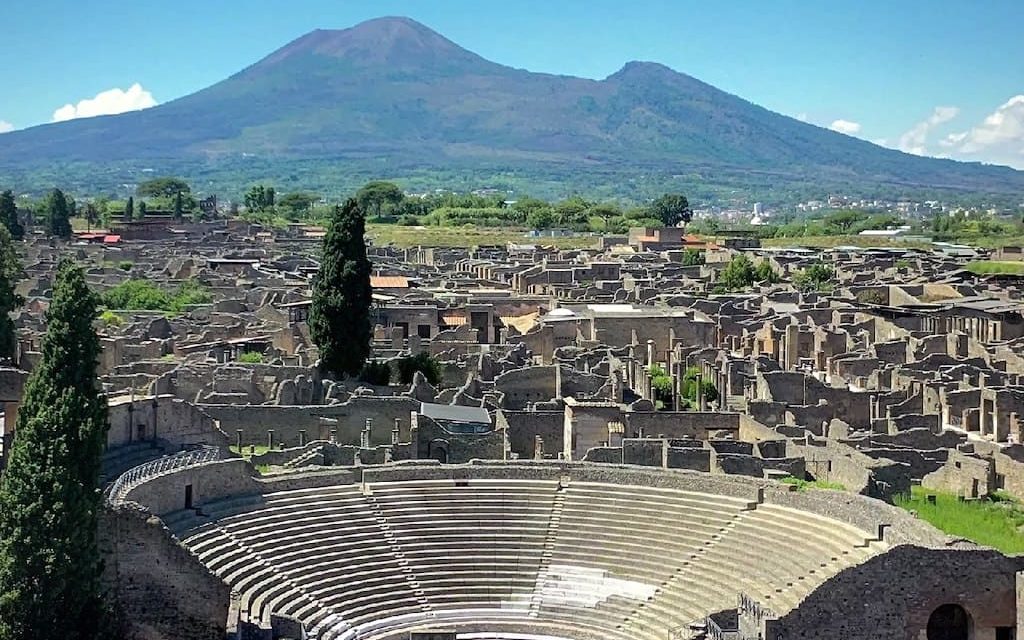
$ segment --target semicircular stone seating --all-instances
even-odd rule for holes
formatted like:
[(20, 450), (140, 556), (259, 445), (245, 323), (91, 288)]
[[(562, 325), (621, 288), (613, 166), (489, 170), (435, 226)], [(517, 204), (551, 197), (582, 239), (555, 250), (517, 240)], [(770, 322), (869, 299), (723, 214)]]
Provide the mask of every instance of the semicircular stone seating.
[(260, 499), (229, 499), (204, 505), (205, 523), (175, 533), (200, 560), (238, 593), (243, 616), (267, 624), (272, 612), (296, 617), (320, 640), (392, 640), (415, 630), (457, 628), (469, 638), (505, 637), (598, 638), (613, 640), (662, 639), (671, 631), (714, 612), (735, 607), (740, 592), (783, 615), (829, 577), (884, 550), (886, 546), (854, 527), (812, 513), (715, 494), (641, 486), (579, 482), (565, 477), (560, 480), (415, 480), (325, 487), (269, 493)]

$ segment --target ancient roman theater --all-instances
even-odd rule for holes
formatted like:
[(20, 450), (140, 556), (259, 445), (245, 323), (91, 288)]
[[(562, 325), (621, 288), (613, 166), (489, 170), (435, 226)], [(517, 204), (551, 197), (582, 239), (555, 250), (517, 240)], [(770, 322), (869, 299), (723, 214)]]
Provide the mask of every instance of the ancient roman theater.
[[(126, 572), (171, 570), (175, 579), (119, 575), (117, 583), (141, 592), (121, 594), (121, 600), (147, 599), (171, 617), (151, 624), (179, 624), (179, 637), (215, 637), (218, 623), (242, 638), (315, 638), (321, 640), (391, 640), (421, 633), (466, 638), (551, 638), (633, 640), (676, 638), (843, 638), (1002, 639), (1000, 617), (1014, 610), (1017, 560), (946, 537), (904, 511), (867, 497), (834, 491), (798, 492), (790, 485), (735, 476), (590, 463), (490, 462), (450, 465), (419, 461), (359, 468), (303, 470), (261, 478), (244, 459), (204, 459), (191, 452), (180, 462), (124, 475), (111, 489), (108, 531), (116, 531), (106, 542)], [(144, 587), (149, 578), (165, 584)], [(974, 632), (990, 624), (991, 634)], [(153, 542), (167, 538), (163, 551)]]

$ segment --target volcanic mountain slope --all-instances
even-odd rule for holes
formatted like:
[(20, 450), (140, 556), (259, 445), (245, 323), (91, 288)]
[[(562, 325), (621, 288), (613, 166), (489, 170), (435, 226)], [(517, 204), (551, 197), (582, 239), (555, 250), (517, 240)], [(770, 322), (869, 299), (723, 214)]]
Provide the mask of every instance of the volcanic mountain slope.
[(693, 171), (763, 172), (777, 180), (793, 179), (909, 185), (1010, 193), (1024, 189), (1024, 171), (911, 156), (782, 116), (654, 62), (631, 62), (601, 81), (516, 70), (481, 58), (408, 18), (380, 18), (343, 30), (316, 30), (296, 40), (234, 76), (194, 94), (143, 111), (45, 125), (0, 136), (0, 166), (43, 164), (55, 161), (181, 163), (254, 156), (269, 164), (299, 159), (322, 159), (340, 162), (385, 158), (394, 167), (496, 164), (561, 167), (568, 171), (636, 172), (655, 169), (669, 173)]

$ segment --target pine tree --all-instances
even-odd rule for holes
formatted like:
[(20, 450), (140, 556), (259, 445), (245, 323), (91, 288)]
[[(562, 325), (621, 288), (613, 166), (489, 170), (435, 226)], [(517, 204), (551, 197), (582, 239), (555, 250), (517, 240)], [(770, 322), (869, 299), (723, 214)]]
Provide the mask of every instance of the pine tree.
[(63, 238), (70, 238), (72, 231), (69, 219), (70, 215), (70, 211), (68, 200), (63, 192), (59, 189), (54, 189), (49, 195), (46, 202), (45, 209), (47, 228), (49, 235)]
[(12, 359), (15, 354), (17, 341), (14, 321), (9, 315), (24, 303), (24, 299), (15, 290), (16, 284), (22, 272), (22, 267), (14, 247), (11, 235), (4, 226), (0, 224), (0, 359)]
[(358, 375), (370, 354), (371, 329), (370, 320), (371, 297), (370, 268), (364, 239), (365, 227), (364, 213), (355, 199), (349, 199), (343, 206), (335, 208), (330, 225), (324, 240), (321, 265), (313, 283), (313, 297), (309, 320), (311, 337), (319, 349), (322, 368), (336, 375)]
[(124, 221), (128, 222), (132, 220), (134, 215), (134, 199), (130, 196), (127, 201), (124, 212)]
[(18, 218), (17, 212), (17, 208), (12, 191), (7, 190), (0, 194), (0, 222), (10, 233), (13, 239), (20, 240), (24, 237), (24, 229)]
[(101, 507), (98, 483), (107, 419), (105, 400), (99, 395), (95, 371), (100, 348), (92, 323), (96, 315), (97, 297), (88, 289), (82, 269), (66, 259), (59, 265), (51, 303), (46, 315), (48, 331), (43, 340), (41, 359), (28, 380), (9, 462), (0, 483), (0, 640), (91, 640), (97, 637), (103, 620), (100, 587), (101, 563), (96, 539), (98, 511)]

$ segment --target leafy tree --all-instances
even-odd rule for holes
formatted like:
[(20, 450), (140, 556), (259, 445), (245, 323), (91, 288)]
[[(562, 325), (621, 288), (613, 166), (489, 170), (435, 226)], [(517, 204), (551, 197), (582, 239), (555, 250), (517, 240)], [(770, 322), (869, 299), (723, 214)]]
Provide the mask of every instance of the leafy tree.
[(649, 369), (649, 373), (654, 394), (656, 407), (661, 408), (667, 407), (671, 408), (673, 389), (673, 382), (671, 377), (666, 373), (664, 369), (657, 365), (652, 365)]
[(682, 264), (685, 266), (695, 266), (704, 265), (706, 261), (704, 252), (693, 248), (689, 248), (684, 251), (682, 258)]
[(384, 386), (389, 385), (392, 373), (390, 366), (384, 362), (379, 362), (367, 361), (359, 375), (359, 380), (375, 386)]
[(442, 379), (442, 373), (440, 363), (427, 352), (420, 352), (413, 356), (409, 356), (401, 358), (397, 361), (397, 365), (399, 381), (403, 384), (411, 384), (417, 371), (422, 373), (430, 384), (435, 385), (439, 384)]
[(168, 198), (172, 198), (181, 193), (191, 193), (191, 189), (188, 183), (184, 179), (173, 177), (159, 177), (140, 183), (136, 189), (136, 195), (143, 197), (156, 198), (161, 197)]
[(555, 213), (549, 208), (538, 208), (530, 211), (526, 217), (526, 222), (529, 227), (536, 229), (547, 229), (552, 227), (555, 222)]
[(362, 370), (370, 352), (371, 329), (370, 312), (372, 291), (370, 284), (370, 264), (366, 254), (365, 235), (365, 213), (354, 197), (335, 209), (324, 239), (321, 265), (313, 281), (313, 296), (309, 320), (310, 335), (319, 348), (322, 368), (336, 375), (356, 375)]
[(361, 208), (365, 211), (372, 211), (375, 217), (380, 217), (385, 205), (394, 206), (403, 200), (404, 194), (396, 184), (384, 181), (371, 181), (365, 185), (356, 193), (355, 198)]
[(275, 205), (275, 191), (273, 187), (265, 187), (262, 185), (258, 185), (251, 188), (245, 196), (245, 207), (250, 212), (257, 213), (261, 213), (273, 210)]
[(91, 640), (101, 636), (104, 617), (100, 593), (101, 561), (96, 538), (101, 496), (97, 487), (107, 426), (106, 400), (100, 396), (95, 372), (100, 346), (92, 324), (96, 317), (96, 297), (87, 287), (82, 269), (66, 259), (59, 266), (46, 319), (47, 333), (42, 342), (41, 357), (27, 383), (10, 459), (0, 483), (0, 638), (7, 640)]
[(24, 229), (18, 218), (16, 202), (12, 191), (6, 190), (0, 194), (0, 222), (9, 232), (12, 238), (16, 240), (21, 240), (24, 236)]
[(679, 194), (665, 194), (654, 200), (648, 209), (650, 217), (659, 219), (665, 226), (672, 227), (677, 226), (681, 223), (686, 224), (692, 220), (692, 213), (686, 196)]
[(829, 282), (832, 278), (834, 274), (833, 270), (821, 263), (815, 263), (795, 275), (793, 279), (794, 284), (800, 289), (806, 291), (823, 291), (829, 288)]
[(278, 207), (285, 212), (285, 215), (292, 219), (296, 219), (308, 215), (318, 197), (311, 194), (299, 192), (290, 193), (280, 198), (277, 203)]
[(10, 314), (24, 303), (24, 298), (15, 292), (16, 283), (22, 273), (22, 266), (14, 247), (11, 235), (4, 226), (0, 225), (0, 359), (11, 359), (15, 355), (17, 340), (15, 326)]
[(772, 267), (768, 260), (763, 260), (754, 268), (754, 282), (761, 282), (770, 284), (779, 282), (780, 280), (779, 276)]
[(740, 291), (750, 287), (755, 281), (754, 265), (748, 256), (744, 254), (739, 254), (731, 259), (719, 275), (716, 286), (716, 290), (723, 292)]
[(88, 202), (84, 205), (83, 216), (87, 222), (90, 229), (99, 222), (100, 218), (99, 210), (94, 202)]
[(699, 367), (694, 366), (687, 369), (684, 374), (681, 393), (684, 399), (694, 406), (699, 405), (699, 397), (703, 395), (705, 402), (710, 403), (719, 400), (719, 393), (716, 387), (710, 382), (702, 379)]
[(131, 221), (134, 216), (134, 201), (133, 197), (129, 197), (126, 203), (124, 213), (124, 221)]
[(135, 219), (140, 220), (144, 219), (146, 215), (147, 211), (147, 205), (145, 201), (139, 201), (136, 214)]
[(64, 193), (59, 189), (54, 189), (47, 197), (44, 203), (44, 211), (47, 231), (49, 235), (67, 239), (72, 235), (72, 229), (69, 221), (70, 213), (68, 201)]

